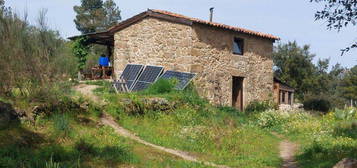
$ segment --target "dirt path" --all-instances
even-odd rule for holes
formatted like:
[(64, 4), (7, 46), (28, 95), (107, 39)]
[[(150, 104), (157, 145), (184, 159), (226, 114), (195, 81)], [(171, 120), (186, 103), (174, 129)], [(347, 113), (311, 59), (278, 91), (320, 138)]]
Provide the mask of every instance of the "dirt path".
[(297, 162), (295, 160), (295, 153), (297, 152), (298, 146), (298, 145), (287, 140), (283, 140), (285, 141), (280, 142), (279, 149), (280, 147), (280, 156), (283, 160), (283, 163), (282, 168), (298, 168)]
[[(117, 124), (113, 118), (109, 115), (108, 114), (104, 114), (101, 119), (101, 122), (105, 125), (112, 127), (115, 131), (115, 132), (121, 136), (131, 139), (137, 142), (151, 147), (156, 149), (176, 156), (188, 161), (196, 162), (209, 166), (220, 168), (229, 168), (228, 166), (222, 165), (217, 165), (213, 163), (204, 161), (200, 161), (197, 157), (193, 156), (186, 152), (173, 149), (167, 148), (157, 145), (151, 143), (143, 140), (134, 134)], [(99, 103), (103, 104), (106, 103), (93, 93), (94, 88), (95, 89), (99, 87), (94, 85), (81, 84), (77, 85), (74, 89), (82, 94), (88, 98), (96, 102), (101, 102)]]
[(272, 133), (272, 134), (284, 140), (280, 142), (279, 147), (280, 153), (280, 157), (281, 157), (283, 161), (282, 168), (298, 168), (298, 165), (295, 159), (295, 155), (298, 149), (298, 145), (295, 143), (289, 141), (283, 136), (275, 132)]

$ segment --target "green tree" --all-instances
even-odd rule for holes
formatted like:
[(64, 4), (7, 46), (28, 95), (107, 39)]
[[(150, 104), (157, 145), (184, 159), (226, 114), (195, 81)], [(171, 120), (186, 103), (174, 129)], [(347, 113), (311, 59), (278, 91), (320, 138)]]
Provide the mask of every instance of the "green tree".
[(72, 45), (72, 50), (73, 54), (77, 59), (78, 78), (78, 80), (81, 80), (81, 72), (84, 68), (86, 64), (88, 53), (89, 55), (89, 47), (87, 43), (87, 38), (83, 37), (82, 37), (75, 40)]
[(104, 25), (108, 28), (113, 26), (117, 24), (118, 24), (121, 19), (121, 12), (114, 1), (112, 0), (107, 0), (103, 5), (105, 11), (106, 17)]
[(357, 65), (347, 71), (343, 78), (341, 82), (341, 88), (340, 86), (341, 93), (343, 97), (349, 100), (357, 101)]
[(283, 81), (287, 83), (296, 89), (297, 97), (302, 100), (305, 94), (309, 92), (314, 84), (314, 76), (316, 69), (311, 60), (316, 56), (310, 53), (308, 44), (300, 48), (295, 41), (293, 42), (289, 42), (286, 44), (279, 44), (274, 50), (273, 56), (273, 60), (275, 65), (275, 75)]
[(105, 31), (108, 27), (113, 26), (113, 25), (118, 23), (121, 18), (119, 8), (118, 8), (113, 0), (108, 0), (104, 3), (103, 4), (103, 0), (81, 0), (81, 5), (79, 6), (75, 6), (73, 10), (77, 13), (76, 17), (74, 21), (78, 30), (82, 32), (83, 34), (88, 33), (90, 33), (98, 31)]
[[(315, 2), (324, 4), (324, 8), (323, 9), (316, 12), (315, 17), (316, 20), (324, 20), (327, 22), (327, 26), (328, 30), (335, 29), (338, 31), (343, 30), (341, 29), (350, 25), (355, 26), (357, 23), (357, 1), (353, 0), (310, 0), (310, 2)], [(342, 54), (348, 51), (352, 48), (356, 48), (357, 46), (357, 42), (355, 42), (355, 43), (344, 49), (342, 49)]]
[(98, 31), (104, 30), (105, 29), (103, 23), (103, 21), (105, 17), (105, 12), (103, 8), (103, 1), (101, 0), (81, 0), (81, 6), (76, 6), (75, 5), (74, 10), (77, 14), (77, 15), (74, 21), (78, 30), (82, 32), (83, 34)]

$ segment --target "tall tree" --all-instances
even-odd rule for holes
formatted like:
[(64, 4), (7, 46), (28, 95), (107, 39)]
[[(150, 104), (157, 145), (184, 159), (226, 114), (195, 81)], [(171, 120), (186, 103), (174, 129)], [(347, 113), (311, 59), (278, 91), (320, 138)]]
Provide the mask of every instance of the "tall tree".
[(83, 34), (88, 33), (90, 33), (98, 31), (103, 31), (107, 29), (108, 27), (113, 26), (113, 25), (118, 23), (121, 18), (120, 15), (120, 11), (113, 0), (108, 0), (104, 3), (103, 4), (103, 0), (81, 0), (81, 4), (80, 6), (76, 6), (75, 5), (74, 10), (77, 14), (77, 15), (74, 21), (78, 30), (82, 32)]
[(346, 72), (346, 73), (342, 80), (340, 89), (343, 97), (349, 100), (357, 101), (357, 65), (355, 66)]
[(103, 7), (103, 1), (101, 0), (81, 0), (81, 6), (76, 6), (75, 5), (74, 10), (77, 14), (77, 15), (74, 21), (78, 30), (82, 32), (83, 34), (97, 31), (104, 30), (103, 20), (105, 16), (105, 13)]
[[(349, 25), (356, 26), (357, 22), (357, 1), (355, 0), (310, 0), (310, 2), (315, 2), (324, 4), (324, 8), (321, 10), (316, 12), (315, 17), (316, 20), (326, 20), (327, 22), (327, 28), (331, 30), (331, 29), (335, 29), (339, 31), (343, 28), (349, 26)], [(342, 54), (348, 51), (352, 48), (356, 48), (357, 46), (357, 42), (353, 42), (355, 43), (351, 45), (342, 50)]]
[(310, 53), (308, 44), (302, 47), (299, 47), (296, 42), (290, 42), (286, 44), (279, 44), (274, 50), (273, 56), (273, 60), (275, 65), (275, 75), (279, 78), (287, 83), (296, 89), (297, 95), (298, 98), (302, 99), (304, 95), (308, 92), (313, 85), (314, 84), (314, 80), (313, 76), (316, 69), (315, 68), (312, 61), (315, 55)]
[(112, 0), (107, 0), (103, 5), (106, 16), (105, 22), (104, 25), (108, 28), (117, 24), (121, 19), (121, 12), (114, 1)]

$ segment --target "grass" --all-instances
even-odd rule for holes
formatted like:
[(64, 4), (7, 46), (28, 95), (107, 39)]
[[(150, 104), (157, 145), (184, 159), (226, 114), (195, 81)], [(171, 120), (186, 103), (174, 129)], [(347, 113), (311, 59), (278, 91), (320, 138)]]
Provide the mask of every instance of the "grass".
[[(306, 168), (329, 168), (334, 166), (338, 162), (344, 158), (352, 158), (357, 159), (357, 139), (355, 138), (357, 134), (357, 125), (353, 120), (357, 119), (357, 115), (350, 113), (355, 116), (348, 117), (348, 120), (339, 119), (338, 115), (333, 111), (323, 116), (312, 115), (302, 111), (290, 114), (276, 111), (270, 111), (259, 114), (257, 117), (261, 127), (268, 130), (279, 132), (292, 140), (298, 142), (300, 145), (300, 150), (297, 156), (297, 160), (300, 166)], [(276, 117), (269, 117), (274, 116)]]
[[(111, 128), (101, 125), (97, 114), (98, 108), (93, 105), (86, 110), (78, 110), (79, 107), (73, 106), (76, 109), (68, 108), (63, 108), (55, 110), (51, 114), (38, 117), (35, 122), (24, 121), (20, 123), (14, 123), (6, 129), (0, 130), (0, 167), (13, 168), (23, 167), (26, 168), (34, 167), (38, 168), (59, 167), (67, 167), (71, 168), (88, 167), (147, 167), (148, 164), (151, 167), (202, 167), (202, 165), (183, 161), (180, 159), (164, 153), (160, 152), (117, 135)], [(84, 99), (79, 99), (81, 104)]]
[[(271, 132), (262, 129), (255, 125), (249, 123), (251, 119), (246, 115), (234, 109), (227, 107), (216, 107), (211, 105), (205, 100), (200, 98), (192, 87), (184, 91), (178, 91), (167, 89), (161, 90), (156, 87), (151, 87), (150, 89), (142, 92), (126, 94), (116, 94), (107, 88), (99, 88), (95, 92), (109, 102), (105, 110), (116, 118), (118, 123), (128, 129), (136, 133), (143, 139), (155, 144), (190, 152), (203, 160), (209, 161), (234, 167), (249, 167), (253, 168), (266, 167), (278, 167), (281, 162), (279, 155), (278, 147), (279, 139), (269, 133)], [(166, 105), (161, 108), (166, 110), (160, 110), (160, 106), (152, 111), (151, 104), (141, 103), (152, 98), (157, 98), (167, 100), (171, 109), (167, 110)], [(125, 104), (124, 102), (130, 102)]]

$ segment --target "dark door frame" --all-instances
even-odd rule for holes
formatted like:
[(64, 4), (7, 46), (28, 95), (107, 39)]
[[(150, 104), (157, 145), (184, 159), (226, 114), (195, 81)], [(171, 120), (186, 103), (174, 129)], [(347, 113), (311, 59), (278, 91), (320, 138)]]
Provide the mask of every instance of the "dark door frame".
[(243, 101), (244, 95), (244, 77), (236, 76), (232, 76), (232, 107), (234, 107), (242, 111), (244, 110), (244, 105)]

